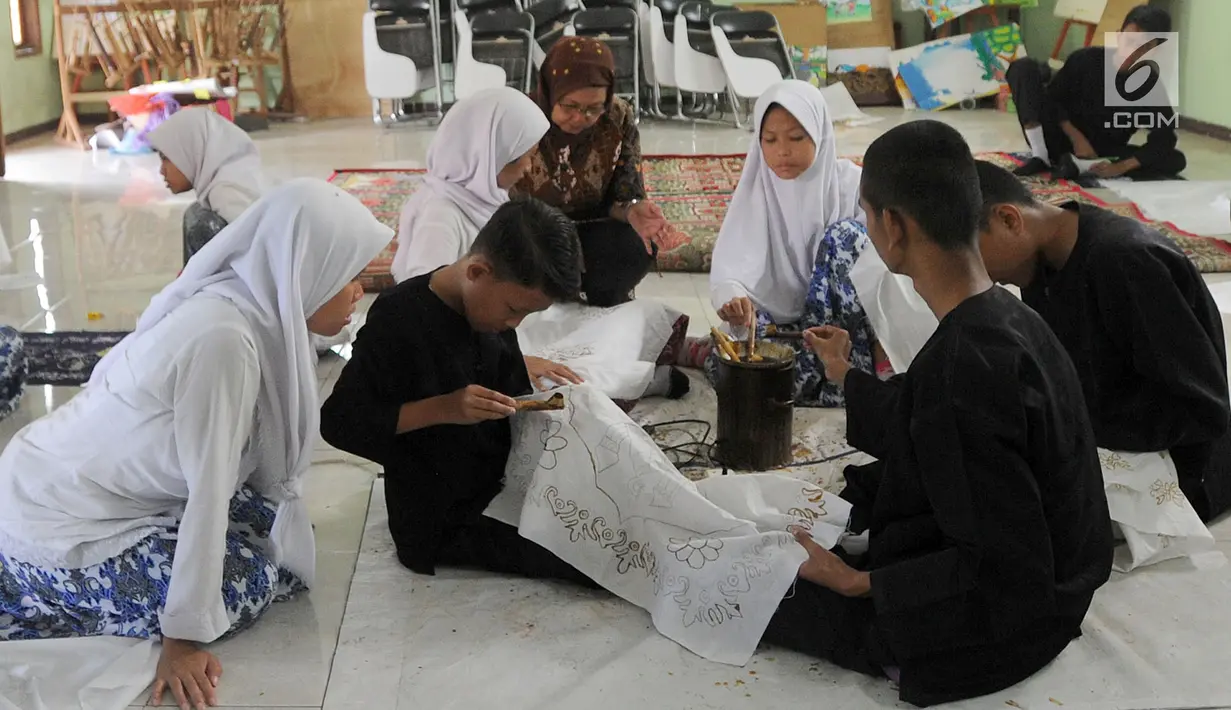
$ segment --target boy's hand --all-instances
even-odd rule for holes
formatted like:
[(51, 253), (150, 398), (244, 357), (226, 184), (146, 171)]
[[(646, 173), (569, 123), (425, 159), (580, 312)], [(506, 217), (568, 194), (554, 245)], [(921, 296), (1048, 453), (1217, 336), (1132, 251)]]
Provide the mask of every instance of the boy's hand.
[(485, 421), (497, 420), (507, 418), (516, 412), (516, 400), (501, 393), (476, 385), (470, 385), (462, 389), (441, 397), (441, 423), (463, 425), (470, 425)]
[(808, 329), (804, 333), (804, 340), (809, 349), (813, 350), (821, 361), (825, 369), (825, 378), (841, 387), (851, 367), (849, 360), (852, 348), (849, 332), (834, 326), (822, 326)]

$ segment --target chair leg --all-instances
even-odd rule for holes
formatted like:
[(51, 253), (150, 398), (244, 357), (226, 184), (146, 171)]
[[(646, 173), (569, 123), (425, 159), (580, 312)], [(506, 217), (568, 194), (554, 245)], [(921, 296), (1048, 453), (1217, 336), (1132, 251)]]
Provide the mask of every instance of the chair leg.
[(381, 126), (386, 126), (382, 113), (382, 104), (380, 99), (374, 98), (372, 100), (373, 120), (376, 125)]
[(743, 128), (741, 117), (741, 109), (738, 98), (734, 92), (734, 91), (728, 88), (727, 95), (732, 107), (734, 121), (736, 128)]

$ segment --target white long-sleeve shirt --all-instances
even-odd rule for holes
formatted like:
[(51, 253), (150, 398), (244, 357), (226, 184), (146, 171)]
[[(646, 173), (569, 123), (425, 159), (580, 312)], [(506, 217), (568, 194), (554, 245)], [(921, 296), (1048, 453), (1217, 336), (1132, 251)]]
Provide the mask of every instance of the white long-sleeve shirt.
[(398, 235), (398, 252), (394, 262), (393, 275), (398, 283), (453, 263), (469, 252), (482, 225), (475, 225), (455, 203), (444, 197), (437, 197), (420, 204), (411, 232), (400, 231)]
[(223, 569), (230, 499), (255, 468), (256, 457), (246, 453), (255, 437), (255, 410), (261, 374), (252, 328), (232, 303), (204, 293), (189, 300), (135, 342), (101, 383), (88, 387), (64, 406), (21, 430), (0, 455), (0, 552), (13, 559), (46, 567), (78, 568), (96, 565), (125, 551), (158, 530), (178, 524), (178, 538), (166, 603), (159, 620), (165, 637), (202, 642), (217, 640), (230, 626), (222, 595)]

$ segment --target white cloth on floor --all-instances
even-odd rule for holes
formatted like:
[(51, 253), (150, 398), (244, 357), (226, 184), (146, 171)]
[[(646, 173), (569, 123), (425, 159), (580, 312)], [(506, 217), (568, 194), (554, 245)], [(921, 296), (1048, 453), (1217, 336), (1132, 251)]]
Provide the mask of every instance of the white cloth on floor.
[(1225, 237), (1231, 234), (1231, 181), (1158, 181), (1136, 182), (1115, 180), (1101, 182), (1102, 186), (1111, 190), (1124, 199), (1134, 202), (1147, 217), (1154, 220), (1171, 223), (1181, 230), (1201, 236)]
[(453, 262), (468, 250), (477, 232), (509, 197), (508, 192), (497, 184), (497, 175), (503, 168), (534, 148), (551, 125), (540, 107), (520, 91), (503, 86), (481, 91), (455, 105), (440, 124), (427, 153), (427, 172), (422, 187), (402, 207), (397, 235), (398, 245), (391, 267), (392, 276), (400, 282)]
[(161, 646), (153, 641), (113, 637), (81, 638), (15, 641), (0, 643), (0, 710), (123, 710), (133, 704), (154, 679)]
[(860, 302), (867, 314), (877, 340), (885, 351), (895, 372), (904, 373), (938, 327), (938, 320), (914, 287), (910, 277), (890, 272), (874, 248), (868, 248), (858, 257), (851, 270), (850, 277)]
[(205, 108), (179, 110), (151, 132), (148, 139), (153, 148), (172, 162), (192, 184), (199, 203), (218, 214), (229, 223), (234, 221), (249, 207), (260, 199), (269, 186), (263, 174), (260, 158), (255, 144), (244, 131), (212, 110)]
[(1181, 490), (1175, 465), (1168, 452), (1144, 453), (1116, 452), (1100, 449), (1099, 454), (1111, 518), (1118, 526), (1128, 545), (1116, 549), (1115, 568), (1121, 572), (1179, 557), (1188, 557), (1213, 550), (1215, 540)]
[(649, 612), (658, 631), (707, 659), (741, 666), (749, 660), (785, 592), (795, 580), (806, 553), (787, 531), (788, 526), (804, 526), (819, 544), (832, 549), (844, 534), (849, 516), (849, 504), (811, 484), (776, 474), (750, 474), (711, 478), (697, 485), (680, 474), (648, 435), (603, 394), (585, 385), (562, 389), (567, 401), (564, 411), (524, 413), (513, 420), (514, 443), (506, 472), (506, 486), (484, 514), (518, 527), (522, 536), (546, 548), (611, 592)]
[[(830, 113), (821, 91), (805, 81), (787, 80), (771, 86), (757, 101), (754, 116), (755, 133), (751, 140), (742, 175), (732, 197), (715, 246), (709, 282), (712, 307), (719, 309), (736, 297), (746, 297), (780, 324), (794, 322), (801, 316), (826, 228), (844, 219), (867, 219), (859, 205), (860, 168), (848, 160), (839, 159)], [(817, 146), (813, 165), (795, 180), (781, 180), (770, 168), (761, 152), (760, 129), (766, 112), (774, 105), (783, 107), (796, 118)]]
[(658, 300), (636, 300), (611, 308), (600, 308), (571, 304), (556, 305), (543, 312), (528, 316), (516, 330), (523, 355), (539, 357), (568, 366), (588, 384), (613, 399), (636, 400), (643, 396), (654, 375), (657, 359), (671, 337), (674, 324), (682, 314)]

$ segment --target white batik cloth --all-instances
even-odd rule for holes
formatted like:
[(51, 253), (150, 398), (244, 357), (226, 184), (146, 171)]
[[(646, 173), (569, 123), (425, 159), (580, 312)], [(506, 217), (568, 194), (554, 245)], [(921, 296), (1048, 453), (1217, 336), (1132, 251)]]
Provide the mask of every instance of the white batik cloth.
[(674, 325), (682, 313), (656, 300), (636, 300), (613, 308), (599, 308), (573, 304), (554, 305), (546, 311), (528, 316), (517, 329), (519, 345), (524, 355), (543, 358), (568, 366), (586, 382), (612, 399), (637, 400), (643, 396), (654, 375), (657, 360), (672, 335)]
[(846, 530), (850, 507), (845, 501), (806, 482), (770, 473), (716, 477), (694, 484), (679, 473), (650, 438), (608, 398), (589, 385), (563, 388), (567, 404), (563, 411), (527, 413), (513, 419), (513, 447), (506, 472), (506, 486), (485, 514), (519, 528), (520, 535), (546, 548), (614, 594), (650, 612), (654, 625), (661, 633), (707, 659), (741, 666), (749, 660), (782, 598), (794, 581), (807, 555), (787, 530), (802, 525), (823, 547), (834, 548)]
[(1099, 449), (1099, 455), (1111, 517), (1128, 545), (1117, 548), (1114, 565), (1121, 572), (1179, 557), (1188, 557), (1212, 550), (1216, 541), (1181, 490), (1175, 465), (1168, 452), (1137, 453), (1117, 452)]

